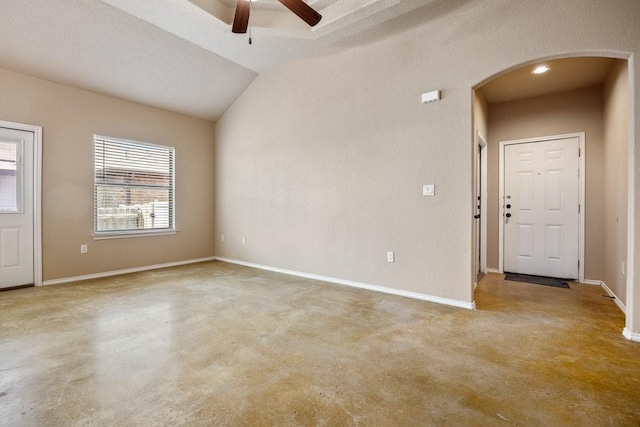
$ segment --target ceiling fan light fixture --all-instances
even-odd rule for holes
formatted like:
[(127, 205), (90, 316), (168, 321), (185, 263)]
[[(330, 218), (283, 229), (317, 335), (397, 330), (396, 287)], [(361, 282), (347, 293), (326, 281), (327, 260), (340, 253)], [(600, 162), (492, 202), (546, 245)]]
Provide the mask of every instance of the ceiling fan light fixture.
[(538, 65), (532, 72), (532, 74), (542, 74), (547, 72), (551, 69), (549, 66), (545, 65)]

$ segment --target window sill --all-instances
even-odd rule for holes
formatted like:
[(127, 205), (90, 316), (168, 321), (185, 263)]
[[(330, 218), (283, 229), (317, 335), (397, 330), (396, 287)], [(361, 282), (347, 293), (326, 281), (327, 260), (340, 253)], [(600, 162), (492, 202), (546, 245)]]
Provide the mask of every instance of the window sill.
[(123, 239), (128, 238), (148, 237), (152, 236), (156, 236), (173, 235), (177, 233), (177, 230), (165, 230), (161, 231), (153, 231), (131, 232), (125, 232), (117, 233), (119, 232), (100, 234), (93, 234), (93, 240)]

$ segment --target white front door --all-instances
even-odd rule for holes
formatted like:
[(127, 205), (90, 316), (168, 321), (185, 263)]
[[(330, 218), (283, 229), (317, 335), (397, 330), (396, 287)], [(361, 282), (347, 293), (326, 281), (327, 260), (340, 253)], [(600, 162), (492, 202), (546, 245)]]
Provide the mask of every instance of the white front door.
[(579, 136), (544, 141), (509, 144), (504, 147), (504, 271), (515, 273), (573, 279), (578, 279), (579, 241)]
[(0, 288), (4, 288), (34, 284), (34, 185), (33, 181), (34, 155), (34, 133), (31, 132), (0, 127)]

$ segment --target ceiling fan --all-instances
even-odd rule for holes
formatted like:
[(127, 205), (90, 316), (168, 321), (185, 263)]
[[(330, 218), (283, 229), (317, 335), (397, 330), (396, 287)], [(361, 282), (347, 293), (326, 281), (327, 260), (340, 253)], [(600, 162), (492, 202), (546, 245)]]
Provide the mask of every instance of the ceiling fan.
[[(311, 26), (314, 26), (321, 20), (322, 16), (302, 0), (280, 0), (278, 1)], [(248, 25), (249, 17), (251, 8), (250, 4), (252, 0), (237, 0), (234, 19), (232, 27), (232, 33), (246, 33)]]

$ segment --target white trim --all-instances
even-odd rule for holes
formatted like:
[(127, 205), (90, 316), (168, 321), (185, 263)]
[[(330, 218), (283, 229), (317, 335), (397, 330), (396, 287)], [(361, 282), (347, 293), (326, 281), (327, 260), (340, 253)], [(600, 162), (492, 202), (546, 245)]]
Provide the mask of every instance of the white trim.
[(34, 286), (42, 286), (42, 232), (41, 223), (42, 219), (41, 206), (42, 163), (42, 127), (6, 121), (0, 121), (0, 127), (7, 128), (34, 133), (33, 163), (34, 215), (34, 231), (33, 252)]
[(467, 302), (413, 292), (369, 284), (308, 273), (274, 267), (222, 257), (214, 257), (218, 261), (250, 267), (274, 272), (289, 275), (343, 285), (364, 289), (395, 295), (437, 303), (467, 309), (475, 309), (475, 302), (467, 303)]
[(486, 268), (485, 273), (490, 273), (503, 274), (503, 272), (498, 269), (490, 268)]
[(628, 73), (628, 101), (629, 115), (627, 149), (627, 158), (628, 162), (627, 179), (628, 186), (627, 197), (627, 231), (626, 286), (626, 300), (628, 307), (625, 323), (626, 338), (640, 342), (640, 334), (632, 331), (640, 327), (640, 320), (638, 316), (640, 309), (637, 305), (638, 298), (636, 293), (640, 280), (639, 273), (636, 264), (636, 254), (639, 249), (636, 245), (638, 230), (636, 230), (636, 208), (637, 192), (636, 181), (639, 177), (636, 172), (640, 166), (636, 162), (637, 141), (640, 137), (635, 130), (640, 127), (640, 123), (635, 122), (640, 113), (636, 108), (638, 94), (636, 89), (639, 82), (635, 82), (636, 68), (636, 60), (627, 59)]
[(481, 173), (481, 186), (480, 190), (481, 204), (480, 220), (481, 238), (481, 246), (480, 263), (481, 271), (485, 271), (487, 269), (486, 265), (487, 251), (487, 218), (488, 182), (488, 160), (489, 152), (488, 154), (489, 147), (483, 135), (478, 132), (478, 144), (484, 148), (480, 151)]
[(176, 234), (179, 230), (166, 230), (168, 231), (153, 230), (149, 231), (141, 230), (133, 232), (132, 231), (122, 232), (114, 232), (106, 234), (93, 234), (92, 236), (93, 240), (125, 239), (129, 238), (133, 238), (153, 236), (172, 235)]
[(581, 207), (579, 214), (579, 248), (578, 259), (579, 263), (578, 276), (578, 281), (584, 283), (585, 238), (586, 184), (586, 173), (585, 160), (586, 156), (585, 145), (585, 132), (574, 133), (528, 138), (514, 140), (500, 141), (499, 162), (499, 214), (498, 218), (499, 224), (499, 271), (504, 273), (504, 222), (502, 219), (504, 215), (504, 180), (505, 166), (504, 149), (506, 145), (541, 142), (553, 140), (578, 137), (579, 143), (579, 147), (581, 154), (578, 160), (580, 169), (579, 182), (579, 203)]
[(640, 333), (636, 333), (630, 332), (626, 326), (623, 330), (622, 334), (626, 339), (637, 342), (640, 342)]
[(592, 284), (588, 282), (595, 282), (594, 284), (600, 285), (601, 287), (609, 296), (613, 298), (613, 299), (616, 304), (625, 315), (627, 314), (627, 310), (626, 307), (613, 291), (602, 281), (596, 281), (588, 280), (590, 281), (585, 281), (585, 283), (590, 284)]
[(582, 283), (584, 284), (598, 286), (602, 286), (603, 282), (599, 280), (597, 280), (585, 279)]
[(504, 270), (503, 268), (504, 262), (503, 258), (504, 224), (504, 175), (505, 171), (504, 160), (504, 144), (502, 140), (499, 144), (499, 195), (498, 204), (499, 202), (498, 216), (499, 228), (498, 226), (499, 235), (498, 272), (503, 274)]
[(579, 145), (580, 155), (578, 160), (579, 162), (580, 173), (579, 186), (579, 203), (580, 207), (579, 216), (579, 258), (578, 281), (582, 283), (585, 279), (585, 267), (586, 227), (586, 211), (587, 209), (586, 202), (586, 139), (585, 132), (580, 132), (575, 134), (579, 139)]
[(45, 281), (42, 285), (47, 286), (93, 279), (102, 278), (119, 275), (139, 272), (183, 265), (216, 260), (215, 257), (206, 257), (204, 258), (195, 259), (152, 265), (104, 272), (72, 277), (49, 280)]

